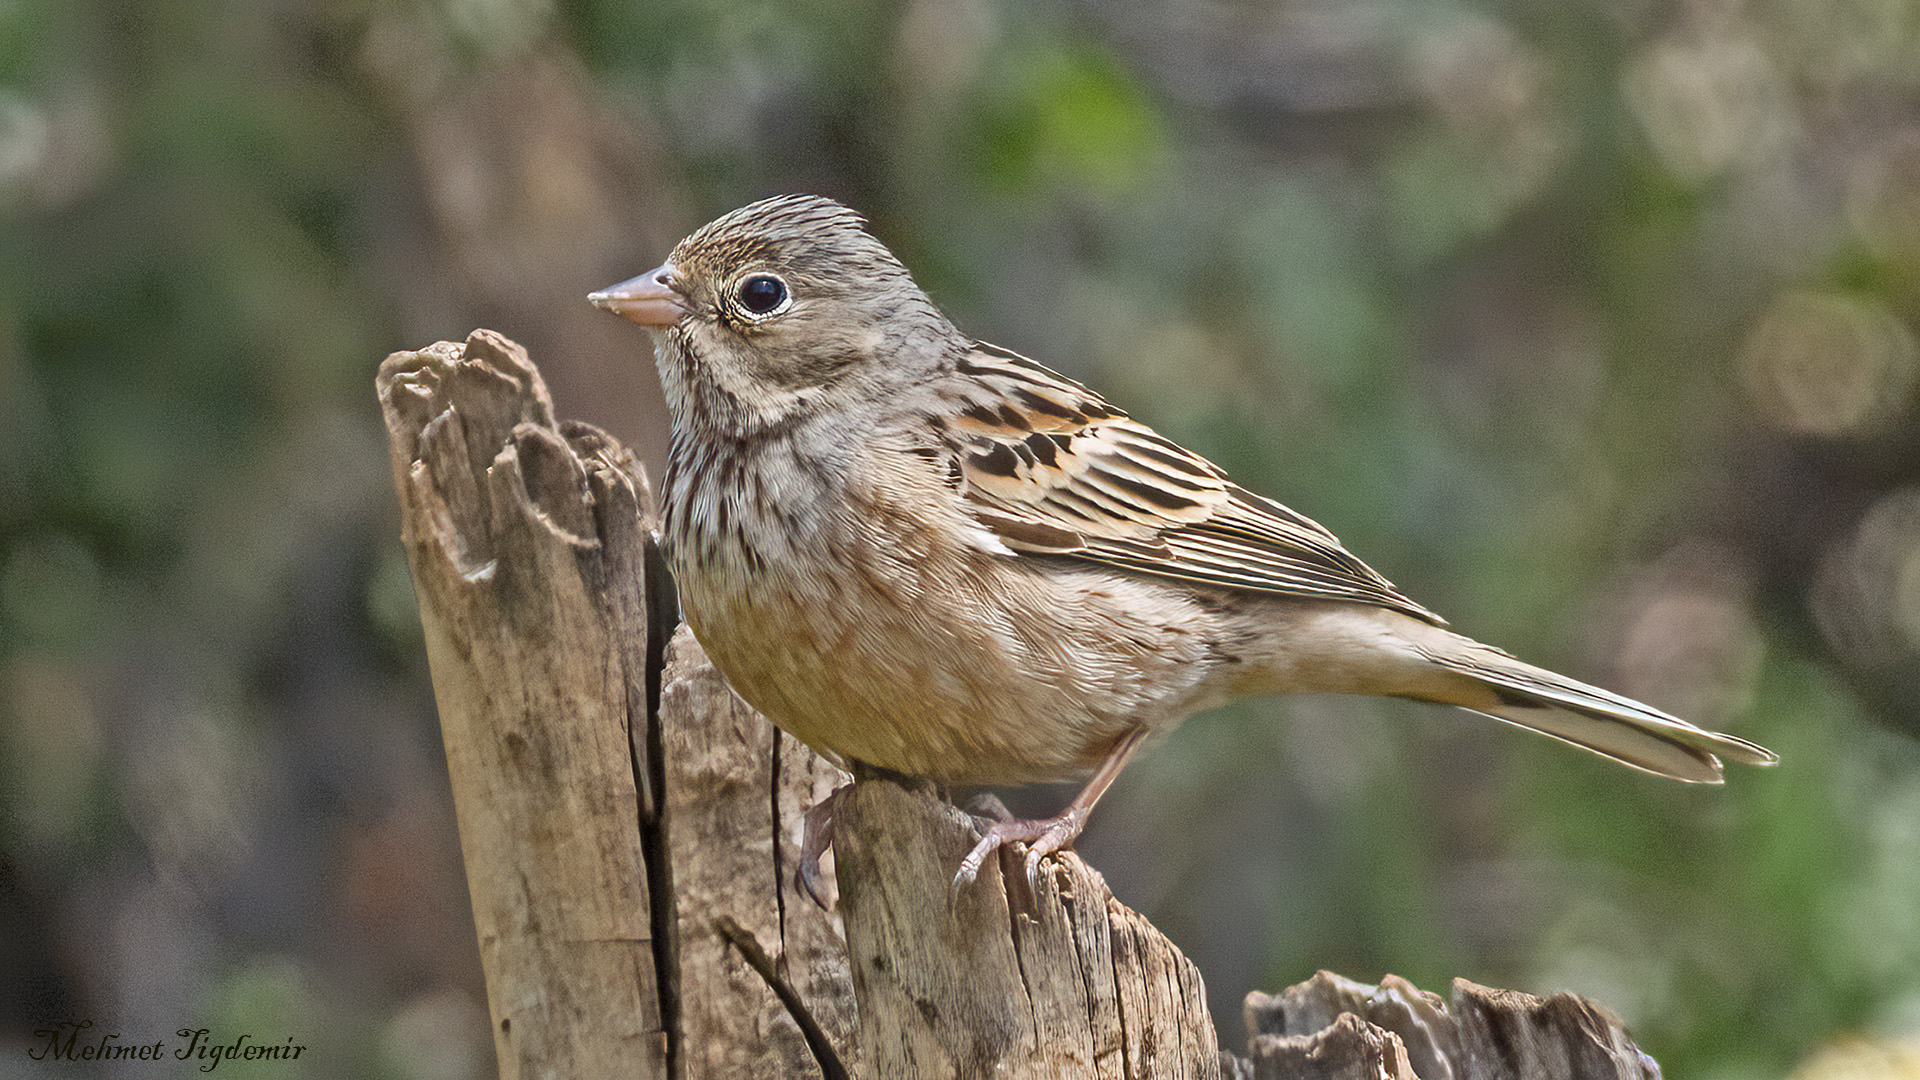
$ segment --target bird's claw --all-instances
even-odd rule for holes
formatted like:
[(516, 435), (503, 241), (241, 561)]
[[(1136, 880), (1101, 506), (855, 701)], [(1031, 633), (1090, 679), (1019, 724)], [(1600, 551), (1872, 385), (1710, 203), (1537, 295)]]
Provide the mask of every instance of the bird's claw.
[(976, 817), (989, 818), (997, 822), (1008, 822), (1014, 820), (1014, 816), (1001, 799), (991, 791), (978, 793), (969, 799), (963, 809)]
[(1009, 843), (1023, 843), (1028, 845), (1024, 863), (1025, 876), (1030, 890), (1037, 896), (1040, 864), (1046, 857), (1069, 847), (1085, 828), (1087, 814), (1076, 806), (1051, 819), (1008, 819), (997, 821), (986, 828), (981, 838), (962, 861), (952, 883), (952, 891), (956, 895), (976, 879), (987, 858)]
[(803, 818), (803, 830), (799, 864), (796, 870), (796, 885), (823, 911), (831, 911), (830, 905), (824, 898), (819, 861), (832, 844), (835, 815), (839, 798), (852, 787), (848, 785), (835, 790), (807, 811)]

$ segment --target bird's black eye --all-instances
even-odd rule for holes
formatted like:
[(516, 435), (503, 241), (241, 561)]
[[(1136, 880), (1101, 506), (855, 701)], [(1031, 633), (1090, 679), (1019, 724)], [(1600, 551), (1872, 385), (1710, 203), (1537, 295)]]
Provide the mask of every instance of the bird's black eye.
[(740, 304), (749, 312), (756, 315), (766, 315), (774, 312), (787, 303), (789, 294), (785, 283), (777, 277), (764, 274), (756, 274), (743, 279), (736, 290)]

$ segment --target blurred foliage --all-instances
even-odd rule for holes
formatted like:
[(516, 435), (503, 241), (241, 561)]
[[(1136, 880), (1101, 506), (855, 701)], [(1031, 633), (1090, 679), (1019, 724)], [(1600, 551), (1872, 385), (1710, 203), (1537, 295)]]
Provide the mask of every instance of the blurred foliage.
[(1327, 969), (1590, 993), (1622, 1013), (1672, 1076), (1907, 1075), (1920, 1048), (1920, 603), (1920, 6), (1909, 0), (1425, 1), (479, 0), (0, 2), (0, 868), (0, 1051), (11, 1070), (33, 1025), (87, 1015), (135, 1034), (204, 1025), (316, 1046), (300, 1076), (486, 1076), (489, 1040), (440, 752), (370, 383), (380, 355), (491, 324), (532, 346), (567, 413), (602, 423), (657, 460), (662, 419), (643, 343), (578, 298), (645, 265), (701, 219), (775, 190), (816, 190), (857, 204), (964, 328), (1054, 364), (1308, 514), (1465, 631), (1774, 746), (1785, 763), (1708, 791), (1673, 786), (1432, 709), (1350, 699), (1247, 703), (1198, 720), (1128, 772), (1081, 847), (1202, 965), (1229, 1040), (1240, 994)]

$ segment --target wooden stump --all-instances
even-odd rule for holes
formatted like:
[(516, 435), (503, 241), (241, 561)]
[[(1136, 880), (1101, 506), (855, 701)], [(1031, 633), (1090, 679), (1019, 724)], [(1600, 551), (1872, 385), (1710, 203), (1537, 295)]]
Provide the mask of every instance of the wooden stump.
[(862, 781), (838, 800), (831, 915), (795, 887), (804, 812), (843, 781), (836, 769), (741, 703), (674, 616), (670, 587), (653, 543), (651, 489), (633, 456), (597, 428), (557, 421), (541, 377), (519, 345), (488, 331), (387, 358), (377, 380), (446, 747), (502, 1077), (794, 1077), (1305, 1078), (1644, 1078), (1659, 1072), (1603, 1009), (1567, 994), (1541, 1000), (1455, 981), (1451, 1006), (1390, 976), (1375, 988), (1323, 973), (1276, 996), (1248, 996), (1249, 1057), (1221, 1051), (1198, 970), (1145, 919), (1114, 899), (1099, 874), (1070, 852), (1046, 861), (1035, 893), (997, 861), (957, 895), (949, 883), (979, 826), (933, 794), (886, 780)]
[(407, 546), (442, 725), (502, 1077), (567, 1076), (665, 1077), (668, 1049), (647, 851), (657, 816), (647, 781), (646, 627), (641, 508), (649, 498), (637, 462), (597, 430), (556, 424), (541, 378), (518, 345), (483, 330), (467, 341), (388, 357), (378, 379)]

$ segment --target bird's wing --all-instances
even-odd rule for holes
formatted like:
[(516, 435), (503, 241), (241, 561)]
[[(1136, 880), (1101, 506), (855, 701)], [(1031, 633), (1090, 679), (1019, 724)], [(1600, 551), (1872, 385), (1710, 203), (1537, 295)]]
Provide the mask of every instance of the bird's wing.
[(1263, 593), (1372, 603), (1438, 625), (1444, 620), (1401, 594), (1387, 579), (1347, 551), (1330, 531), (1303, 515), (1239, 487), (1217, 466), (1138, 423), (1088, 389), (1018, 354), (978, 341), (959, 364), (968, 381), (946, 422), (945, 439), (954, 456), (952, 473), (977, 520), (1016, 553), (1076, 558), (1166, 578)]

